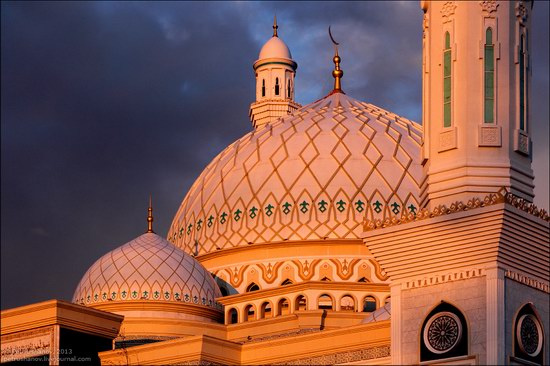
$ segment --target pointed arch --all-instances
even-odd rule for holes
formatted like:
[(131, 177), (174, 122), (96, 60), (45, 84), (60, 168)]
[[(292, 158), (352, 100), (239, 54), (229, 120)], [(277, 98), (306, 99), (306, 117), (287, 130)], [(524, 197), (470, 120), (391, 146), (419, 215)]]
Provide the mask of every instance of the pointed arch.
[(444, 301), (442, 301), (430, 311), (423, 321), (420, 333), (420, 361), (430, 361), (462, 356), (468, 355), (469, 342), (468, 341), (468, 323), (463, 313), (456, 306)]
[(261, 289), (260, 288), (256, 283), (253, 282), (251, 283), (247, 286), (246, 291), (247, 292), (257, 291)]

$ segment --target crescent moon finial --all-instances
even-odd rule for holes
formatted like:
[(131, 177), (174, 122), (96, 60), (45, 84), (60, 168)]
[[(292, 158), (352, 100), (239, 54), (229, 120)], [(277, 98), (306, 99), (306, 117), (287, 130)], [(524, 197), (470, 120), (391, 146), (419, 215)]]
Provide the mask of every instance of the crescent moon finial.
[(338, 53), (338, 49), (339, 43), (335, 41), (331, 31), (331, 27), (329, 26), (328, 30), (330, 38), (334, 45), (335, 50), (335, 54), (333, 58), (333, 61), (335, 65), (335, 69), (333, 70), (332, 74), (335, 80), (334, 84), (334, 88), (331, 94), (337, 93), (341, 93), (345, 94), (341, 87), (341, 80), (343, 76), (344, 72), (340, 67), (340, 63), (341, 59)]
[(329, 35), (329, 36), (334, 45), (338, 46), (339, 44), (339, 43), (335, 41), (332, 35), (331, 31), (331, 27), (330, 25), (328, 29)]

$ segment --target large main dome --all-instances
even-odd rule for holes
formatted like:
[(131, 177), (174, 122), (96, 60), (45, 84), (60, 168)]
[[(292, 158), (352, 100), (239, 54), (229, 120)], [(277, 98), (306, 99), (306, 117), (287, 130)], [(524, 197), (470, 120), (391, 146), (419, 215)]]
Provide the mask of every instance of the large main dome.
[(219, 154), (205, 169), (188, 192), (175, 216), (168, 234), (168, 239), (189, 253), (204, 254), (217, 250), (266, 242), (316, 240), (327, 238), (344, 239), (359, 239), (365, 217), (373, 219), (397, 216), (418, 210), (424, 199), (425, 174), (421, 165), (422, 132), (419, 125), (370, 104), (358, 101), (341, 93), (334, 93), (274, 123), (259, 127), (236, 141)]

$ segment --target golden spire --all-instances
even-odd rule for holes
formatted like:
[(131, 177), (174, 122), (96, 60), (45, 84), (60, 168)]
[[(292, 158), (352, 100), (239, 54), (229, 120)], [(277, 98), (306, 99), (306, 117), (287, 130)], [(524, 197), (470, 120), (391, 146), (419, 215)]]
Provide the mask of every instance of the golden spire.
[(335, 65), (335, 69), (332, 72), (332, 74), (335, 79), (334, 85), (334, 89), (331, 93), (331, 94), (336, 93), (341, 93), (345, 94), (341, 88), (341, 77), (342, 79), (344, 73), (342, 69), (341, 71), (340, 64), (341, 59), (339, 56), (338, 51), (338, 47), (339, 43), (336, 42), (333, 37), (331, 33), (330, 26), (329, 27), (329, 35), (334, 45), (335, 50), (335, 54), (333, 58), (333, 61)]
[(147, 220), (148, 224), (148, 229), (146, 233), (154, 233), (153, 228), (153, 221), (152, 210), (153, 212), (152, 203), (152, 199), (151, 195), (150, 195)]
[(278, 28), (276, 15), (274, 15), (273, 33), (273, 37), (278, 37), (278, 34), (277, 30)]

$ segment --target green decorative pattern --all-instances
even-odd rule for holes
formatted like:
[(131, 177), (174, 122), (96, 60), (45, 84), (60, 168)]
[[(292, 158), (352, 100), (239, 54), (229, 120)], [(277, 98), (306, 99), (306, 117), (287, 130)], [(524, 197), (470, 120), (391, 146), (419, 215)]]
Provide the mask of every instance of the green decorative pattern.
[(396, 202), (395, 202), (391, 204), (392, 210), (393, 213), (397, 215), (398, 213), (399, 215), (400, 209), (400, 205)]
[(345, 209), (346, 202), (341, 199), (337, 202), (336, 201), (337, 206), (337, 210), (340, 212), (343, 212)]
[(292, 206), (293, 205), (288, 202), (286, 202), (282, 205), (283, 207), (283, 212), (285, 215), (289, 215), (287, 214), (290, 213), (291, 209), (290, 209)]
[(373, 203), (374, 209), (374, 210), (376, 213), (380, 213), (382, 210), (382, 208), (383, 204), (377, 200), (377, 201)]
[(307, 213), (309, 204), (308, 202), (304, 200), (301, 204), (300, 202), (300, 208), (301, 206), (300, 211), (303, 213)]

